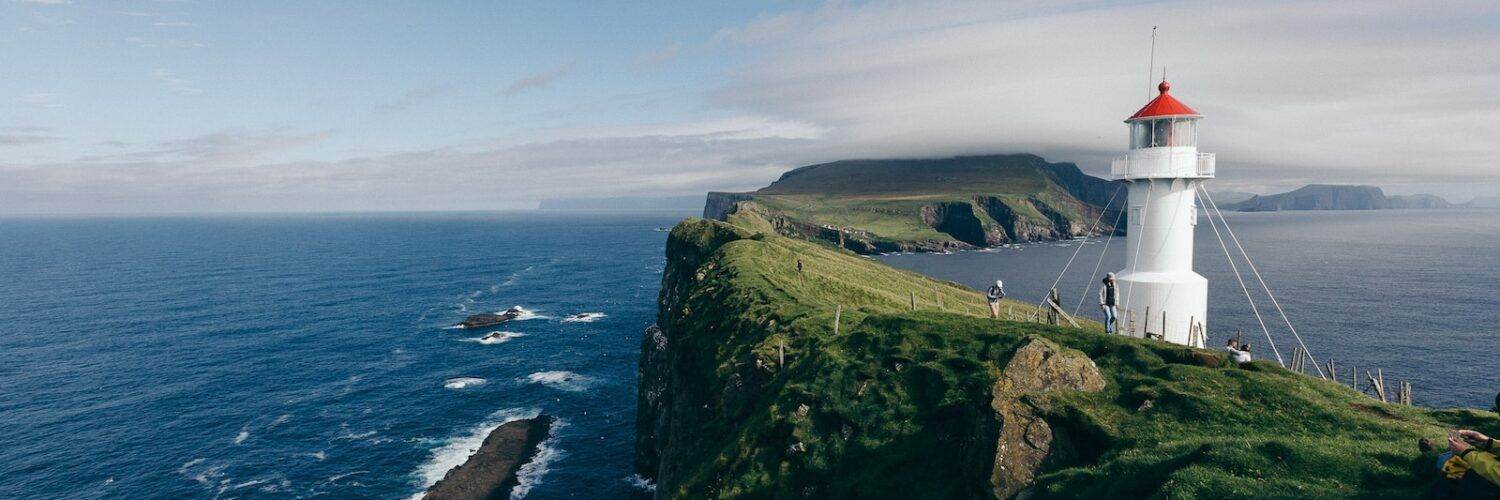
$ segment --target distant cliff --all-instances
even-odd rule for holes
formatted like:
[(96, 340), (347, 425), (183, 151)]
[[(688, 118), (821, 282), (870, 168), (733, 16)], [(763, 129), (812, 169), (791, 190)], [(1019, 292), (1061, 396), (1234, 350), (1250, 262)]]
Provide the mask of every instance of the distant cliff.
[(1452, 204), (1439, 196), (1424, 194), (1401, 196), (1386, 196), (1381, 188), (1373, 186), (1312, 184), (1290, 192), (1272, 195), (1256, 196), (1242, 202), (1224, 205), (1224, 209), (1248, 212), (1303, 210), (1369, 210), (1392, 209), (1430, 209), (1453, 208)]
[(1072, 163), (1050, 163), (1035, 155), (1017, 154), (930, 159), (850, 160), (806, 166), (787, 172), (766, 188), (747, 193), (709, 193), (703, 217), (722, 221), (739, 220), (744, 224), (788, 236), (824, 240), (859, 253), (906, 251), (938, 251), (995, 246), (1008, 243), (1065, 239), (1081, 236), (1095, 236), (1112, 232), (1125, 196), (1121, 194), (1108, 214), (1101, 214), (1120, 184), (1084, 174)]

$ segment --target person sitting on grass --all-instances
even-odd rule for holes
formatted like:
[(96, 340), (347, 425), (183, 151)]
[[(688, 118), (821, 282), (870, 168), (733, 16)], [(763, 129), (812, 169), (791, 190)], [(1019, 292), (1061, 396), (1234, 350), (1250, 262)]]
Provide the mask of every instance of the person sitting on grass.
[(1497, 458), (1495, 440), (1477, 431), (1464, 429), (1458, 431), (1456, 436), (1449, 436), (1449, 448), (1457, 456), (1469, 463), (1472, 471), (1488, 481), (1494, 487), (1500, 490), (1500, 458)]
[[(1434, 463), (1438, 478), (1421, 497), (1426, 499), (1471, 498), (1500, 498), (1500, 483), (1492, 482), (1475, 464), (1465, 459), (1465, 455), (1482, 460), (1477, 447), (1488, 444), (1493, 448), (1492, 440), (1474, 431), (1457, 431), (1450, 433), (1448, 450), (1436, 455)], [(1428, 438), (1421, 438), (1418, 443), (1419, 450), (1425, 455), (1431, 456), (1439, 450)], [(1477, 446), (1471, 441), (1481, 441), (1480, 437), (1485, 439)], [(1459, 448), (1465, 450), (1463, 453), (1458, 452)], [(1489, 460), (1493, 463), (1493, 454)]]
[(1249, 352), (1241, 349), (1238, 340), (1230, 337), (1225, 348), (1229, 351), (1231, 359), (1238, 363), (1246, 363), (1251, 361), (1251, 356)]

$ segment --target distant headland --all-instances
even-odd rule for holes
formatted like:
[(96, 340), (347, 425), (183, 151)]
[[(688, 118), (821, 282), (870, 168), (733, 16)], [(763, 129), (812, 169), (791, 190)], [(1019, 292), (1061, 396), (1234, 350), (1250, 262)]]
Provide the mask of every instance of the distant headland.
[[(846, 160), (806, 166), (789, 171), (764, 189), (745, 193), (709, 192), (703, 216), (709, 219), (728, 221), (782, 235), (823, 240), (862, 254), (904, 251), (941, 251), (990, 247), (1011, 243), (1067, 239), (1080, 236), (1095, 236), (1113, 231), (1119, 210), (1103, 213), (1119, 184), (1085, 174), (1073, 163), (1051, 163), (1033, 154), (1015, 154), (926, 159)], [(1124, 204), (1121, 195), (1115, 206)]]

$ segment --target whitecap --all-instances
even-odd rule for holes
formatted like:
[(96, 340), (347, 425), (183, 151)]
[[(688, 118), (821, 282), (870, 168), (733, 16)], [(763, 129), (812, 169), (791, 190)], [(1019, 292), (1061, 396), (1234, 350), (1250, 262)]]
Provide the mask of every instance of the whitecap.
[(303, 454), (319, 461), (324, 461), (327, 457), (326, 451), (322, 450), (316, 452)]
[(572, 322), (591, 323), (608, 316), (604, 313), (600, 312), (586, 312), (572, 315), (566, 317), (561, 320), (563, 322)]
[(489, 345), (504, 343), (519, 337), (526, 336), (522, 333), (506, 331), (495, 331), (479, 337), (460, 339), (465, 342), (472, 342)]
[[(443, 444), (431, 450), (428, 460), (420, 465), (413, 474), (417, 484), (423, 492), (442, 478), (452, 469), (466, 461), (482, 444), (484, 439), (496, 428), (508, 422), (540, 416), (540, 408), (512, 408), (498, 411), (492, 414), (479, 424), (468, 429), (462, 433), (443, 440)], [(423, 493), (419, 492), (412, 498), (420, 498)]]
[(249, 436), (248, 427), (242, 427), (242, 428), (233, 440), (234, 444), (238, 445), (244, 442)]
[(463, 389), (485, 384), (487, 382), (484, 378), (470, 377), (457, 377), (448, 379), (444, 383), (444, 387), (450, 389)]
[(290, 414), (283, 414), (268, 424), (267, 429), (273, 429), (286, 422), (290, 420), (291, 416)]
[(584, 391), (594, 382), (594, 378), (567, 371), (546, 371), (529, 374), (526, 378), (526, 382), (544, 385), (561, 390), (572, 392)]
[(558, 446), (558, 430), (567, 424), (561, 419), (554, 419), (550, 428), (548, 437), (538, 445), (537, 452), (528, 463), (522, 465), (517, 472), (517, 485), (511, 490), (510, 499), (515, 500), (524, 498), (532, 488), (542, 483), (542, 479), (550, 469), (550, 465), (563, 456), (563, 452)]

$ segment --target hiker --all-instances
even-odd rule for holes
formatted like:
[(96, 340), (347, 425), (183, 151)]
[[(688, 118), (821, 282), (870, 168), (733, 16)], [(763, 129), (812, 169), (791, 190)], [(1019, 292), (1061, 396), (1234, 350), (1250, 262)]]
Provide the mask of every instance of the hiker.
[(1105, 333), (1110, 334), (1115, 333), (1117, 325), (1117, 316), (1116, 307), (1118, 296), (1115, 284), (1115, 274), (1111, 272), (1106, 275), (1099, 290), (1099, 303), (1105, 317), (1104, 319)]
[(992, 314), (992, 318), (998, 319), (1000, 302), (1005, 296), (1005, 292), (1003, 286), (1003, 281), (997, 279), (992, 287), (990, 287), (987, 293), (988, 304)]
[(1240, 354), (1234, 358), (1240, 363), (1247, 363), (1253, 360), (1251, 352), (1251, 345), (1248, 341), (1239, 345)]
[(802, 261), (799, 257), (796, 261), (796, 266), (798, 274), (802, 273), (803, 269), (803, 263)]

